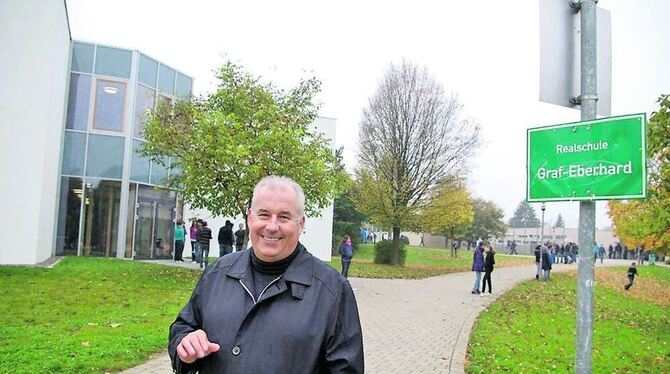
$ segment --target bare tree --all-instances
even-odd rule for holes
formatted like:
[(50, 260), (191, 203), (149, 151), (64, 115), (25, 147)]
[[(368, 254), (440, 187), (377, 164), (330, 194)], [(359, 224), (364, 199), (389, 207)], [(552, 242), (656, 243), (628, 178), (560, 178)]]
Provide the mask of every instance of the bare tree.
[(393, 228), (393, 248), (392, 263), (397, 264), (400, 229), (412, 222), (440, 180), (450, 175), (464, 174), (468, 161), (479, 143), (479, 126), (461, 115), (462, 107), (454, 94), (446, 96), (442, 87), (425, 69), (404, 61), (400, 66), (391, 65), (363, 113), (359, 136), (360, 148), (358, 167), (356, 171), (361, 210), (375, 222)]

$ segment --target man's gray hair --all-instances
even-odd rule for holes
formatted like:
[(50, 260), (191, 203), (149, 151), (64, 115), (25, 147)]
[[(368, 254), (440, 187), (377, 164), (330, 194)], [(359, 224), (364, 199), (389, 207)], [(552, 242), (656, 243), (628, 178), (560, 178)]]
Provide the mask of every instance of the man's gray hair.
[(278, 186), (291, 188), (296, 193), (297, 199), (297, 205), (299, 217), (304, 217), (305, 196), (302, 188), (291, 178), (284, 176), (269, 175), (263, 178), (258, 182), (254, 189), (251, 204), (252, 209), (255, 204), (256, 197), (261, 189), (265, 187), (276, 187)]

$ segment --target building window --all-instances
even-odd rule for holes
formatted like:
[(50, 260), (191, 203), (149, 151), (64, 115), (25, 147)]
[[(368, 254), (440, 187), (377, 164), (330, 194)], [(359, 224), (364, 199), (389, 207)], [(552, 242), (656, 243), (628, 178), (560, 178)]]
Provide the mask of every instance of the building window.
[(93, 125), (94, 129), (99, 130), (119, 132), (123, 132), (123, 122), (125, 103), (126, 83), (99, 79), (96, 82), (96, 92)]
[(156, 82), (158, 69), (158, 65), (157, 61), (143, 55), (140, 55), (139, 64), (138, 81), (150, 87), (155, 88), (156, 86)]
[(77, 132), (65, 131), (62, 165), (62, 174), (68, 175), (83, 176), (84, 172), (84, 164), (86, 145), (86, 134)]
[(122, 178), (124, 143), (125, 139), (122, 137), (114, 136), (96, 135), (92, 134), (89, 136), (86, 169), (86, 176), (121, 179)]
[(77, 255), (79, 235), (80, 218), (83, 195), (83, 186), (81, 178), (62, 177), (61, 180), (61, 190), (59, 207), (58, 228), (56, 247), (56, 255)]
[(95, 64), (95, 74), (111, 76), (128, 79), (130, 78), (131, 63), (132, 57), (132, 52), (128, 50), (98, 46), (97, 49)]
[(150, 160), (141, 156), (138, 152), (139, 148), (143, 142), (137, 140), (133, 140), (133, 145), (131, 161), (131, 168), (130, 179), (133, 181), (148, 183), (149, 182), (150, 166)]
[(134, 126), (133, 135), (138, 138), (144, 138), (144, 122), (148, 117), (148, 112), (153, 110), (155, 98), (155, 91), (140, 84), (137, 84), (134, 122)]
[(158, 89), (170, 95), (172, 95), (174, 91), (175, 77), (175, 70), (161, 64), (159, 68)]
[(93, 256), (115, 257), (117, 244), (120, 203), (121, 182), (92, 179), (85, 180), (84, 199), (84, 223), (83, 228), (82, 255)]
[(151, 183), (157, 185), (166, 185), (168, 180), (168, 172), (169, 160), (167, 156), (162, 158), (163, 165), (156, 162), (152, 162), (151, 169)]
[(169, 170), (168, 181), (172, 181), (182, 176), (182, 170), (178, 162), (178, 159), (174, 158), (170, 158), (170, 166)]
[(73, 46), (71, 62), (71, 70), (74, 71), (89, 73), (92, 73), (93, 69), (93, 65), (94, 47), (93, 45), (76, 42), (74, 42)]
[(190, 99), (192, 90), (192, 80), (191, 78), (180, 73), (177, 73), (176, 96), (182, 99)]
[(88, 127), (89, 107), (91, 88), (91, 76), (74, 73), (70, 74), (70, 80), (66, 125), (67, 129), (81, 130), (85, 131)]

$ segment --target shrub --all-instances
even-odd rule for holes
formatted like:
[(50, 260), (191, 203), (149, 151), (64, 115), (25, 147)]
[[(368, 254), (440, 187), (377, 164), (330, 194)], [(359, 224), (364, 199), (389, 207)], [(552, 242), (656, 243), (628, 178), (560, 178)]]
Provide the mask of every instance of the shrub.
[[(379, 264), (391, 264), (392, 244), (392, 240), (384, 240), (376, 243), (375, 248), (374, 263)], [(404, 265), (406, 261), (406, 253), (405, 244), (401, 240), (398, 255), (398, 265)]]
[(409, 245), (409, 238), (407, 236), (401, 235), (400, 238), (400, 242), (404, 244), (405, 245)]

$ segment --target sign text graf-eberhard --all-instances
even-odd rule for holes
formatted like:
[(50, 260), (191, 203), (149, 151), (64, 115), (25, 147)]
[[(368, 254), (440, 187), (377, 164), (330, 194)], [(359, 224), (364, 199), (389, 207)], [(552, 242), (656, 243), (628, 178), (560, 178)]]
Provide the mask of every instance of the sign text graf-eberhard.
[(645, 130), (646, 118), (644, 114), (640, 114), (576, 123), (529, 129), (527, 135), (527, 199), (532, 202), (549, 201), (646, 198), (646, 155)]

